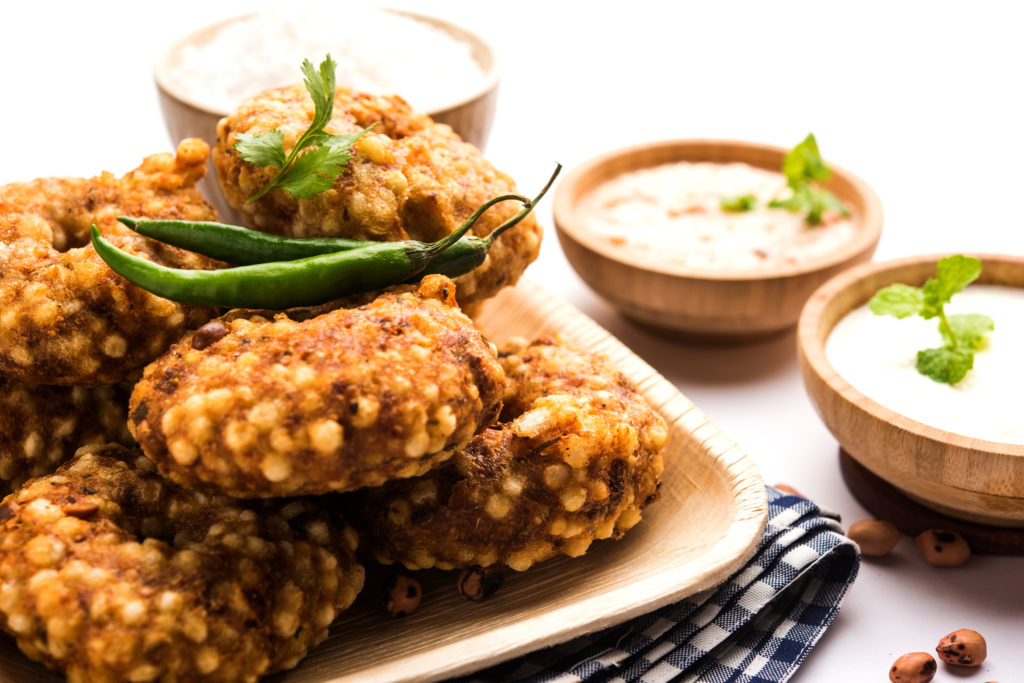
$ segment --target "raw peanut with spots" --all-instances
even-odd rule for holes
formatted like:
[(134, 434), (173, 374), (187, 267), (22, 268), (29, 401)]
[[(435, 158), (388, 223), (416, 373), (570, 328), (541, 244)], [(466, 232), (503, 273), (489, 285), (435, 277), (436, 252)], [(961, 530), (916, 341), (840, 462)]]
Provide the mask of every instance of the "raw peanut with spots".
[(403, 574), (394, 573), (390, 578), (385, 588), (386, 599), (385, 608), (392, 617), (400, 618), (407, 616), (417, 609), (422, 597), (422, 589), (419, 581)]
[(214, 315), (211, 309), (174, 303), (150, 294), (113, 273), (92, 248), (89, 237), (90, 226), (95, 224), (103, 235), (121, 249), (164, 265), (191, 269), (216, 267), (212, 260), (141, 237), (116, 221), (117, 216), (195, 220), (216, 220), (216, 214), (193, 186), (204, 175), (209, 149), (201, 139), (182, 140), (175, 154), (149, 155), (138, 168), (119, 179), (108, 172), (94, 178), (46, 178), (0, 186), (0, 372), (25, 383), (97, 386), (118, 383), (164, 352), (187, 329), (197, 326)]
[(196, 349), (191, 335), (184, 338), (169, 353), (148, 367), (131, 397), (129, 426), (145, 452), (167, 477), (184, 485), (242, 497), (264, 497), (323, 493), (379, 485), (390, 479), (417, 476), (440, 464), (498, 416), (505, 377), (492, 346), (456, 306), (452, 280), (433, 274), (416, 286), (399, 286), (356, 308), (341, 308), (297, 321), (281, 313), (271, 320), (256, 315), (222, 319), (229, 332), (205, 348)]
[(892, 524), (882, 520), (861, 520), (851, 525), (847, 533), (848, 537), (858, 545), (862, 554), (866, 556), (875, 557), (884, 556), (890, 553), (902, 537), (902, 533)]
[(937, 670), (937, 665), (933, 657), (927, 653), (921, 652), (916, 652), (903, 655), (896, 660), (890, 670), (889, 678), (892, 683), (927, 683), (933, 679)]
[(80, 446), (113, 443), (129, 444), (134, 442), (125, 425), (131, 383), (125, 382), (118, 385), (97, 388), (48, 386), (27, 384), (8, 377), (0, 376), (0, 497), (5, 496), (31, 478), (51, 473), (72, 456)]
[[(219, 122), (213, 157), (228, 202), (247, 216), (253, 228), (296, 238), (320, 236), (387, 241), (411, 239), (432, 242), (452, 232), (486, 200), (517, 191), (512, 178), (494, 168), (475, 147), (462, 141), (450, 128), (413, 111), (401, 98), (360, 94), (337, 87), (328, 133), (345, 134), (373, 125), (369, 133), (353, 146), (352, 157), (329, 190), (305, 200), (275, 189), (253, 203), (246, 201), (270, 181), (277, 169), (257, 168), (242, 160), (234, 148), (240, 134), (265, 133), (276, 128), (283, 132), (285, 149), (291, 148), (311, 122), (314, 111), (310, 97), (302, 85), (267, 90), (244, 101), (234, 113)], [(458, 300), (463, 305), (493, 296), (503, 287), (515, 284), (529, 263), (538, 257), (542, 230), (532, 214), (496, 241), (483, 265), (456, 279)], [(482, 237), (516, 213), (518, 207), (502, 205), (490, 209), (473, 228), (473, 233)]]
[(921, 533), (915, 539), (919, 551), (923, 557), (930, 565), (938, 567), (953, 567), (960, 566), (966, 563), (970, 557), (970, 549), (965, 539), (959, 534), (953, 531), (937, 529), (932, 529)]
[(504, 578), (504, 568), (499, 565), (494, 565), (487, 567), (472, 567), (463, 569), (458, 580), (458, 587), (460, 592), (466, 599), (474, 602), (483, 600), (495, 594), (503, 584)]
[(945, 636), (940, 640), (936, 648), (939, 658), (947, 664), (966, 667), (977, 667), (987, 658), (987, 645), (983, 636), (976, 631), (969, 629), (960, 629)]
[(110, 447), (82, 451), (53, 475), (34, 480), (0, 503), (0, 627), (13, 635), (24, 654), (66, 674), (70, 682), (111, 683), (122, 681), (254, 681), (263, 674), (294, 667), (309, 649), (326, 638), (329, 624), (354, 600), (363, 583), (363, 568), (355, 561), (356, 535), (341, 519), (310, 499), (249, 502), (188, 491), (160, 477), (137, 449)]
[(796, 490), (790, 486), (785, 484), (780, 483), (773, 486), (778, 490), (784, 493), (795, 496), (800, 497), (805, 497), (800, 493)]
[(667, 439), (666, 425), (625, 377), (612, 369), (604, 357), (572, 349), (547, 338), (527, 345), (522, 340), (511, 341), (500, 356), (508, 381), (500, 423), (484, 431), (441, 467), (418, 478), (390, 482), (381, 487), (359, 491), (350, 498), (353, 521), (363, 533), (368, 551), (384, 564), (398, 562), (410, 569), (507, 566), (518, 572), (555, 555), (581, 556), (596, 539), (617, 538), (641, 520), (641, 510), (656, 499), (663, 466), (661, 451)]

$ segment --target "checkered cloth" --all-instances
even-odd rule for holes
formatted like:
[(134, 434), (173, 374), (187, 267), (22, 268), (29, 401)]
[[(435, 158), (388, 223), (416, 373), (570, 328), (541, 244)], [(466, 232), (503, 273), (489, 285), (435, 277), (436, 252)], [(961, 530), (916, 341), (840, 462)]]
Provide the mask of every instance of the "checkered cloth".
[(768, 487), (769, 517), (762, 542), (746, 566), (717, 587), (622, 624), (517, 659), (461, 679), (459, 683), (509, 681), (573, 683), (638, 682), (778, 683), (789, 679), (836, 616), (845, 593), (854, 580), (860, 564), (857, 546), (842, 534), (837, 515), (824, 511), (808, 500)]

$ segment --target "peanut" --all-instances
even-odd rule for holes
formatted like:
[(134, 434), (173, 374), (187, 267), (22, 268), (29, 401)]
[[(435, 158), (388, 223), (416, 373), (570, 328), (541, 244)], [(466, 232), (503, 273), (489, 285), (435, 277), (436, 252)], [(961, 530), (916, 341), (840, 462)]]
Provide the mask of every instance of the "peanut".
[(960, 629), (945, 636), (940, 640), (936, 648), (939, 658), (947, 664), (966, 667), (977, 667), (984, 661), (987, 655), (987, 645), (985, 639), (976, 631), (969, 629)]
[(970, 558), (970, 549), (964, 538), (959, 534), (953, 531), (937, 529), (932, 529), (921, 533), (915, 539), (919, 550), (926, 561), (933, 566), (940, 567), (953, 567), (963, 565)]
[(897, 659), (891, 667), (889, 677), (892, 683), (927, 683), (932, 680), (937, 670), (936, 660), (926, 652), (914, 652), (903, 655)]
[(391, 616), (398, 618), (406, 616), (416, 610), (420, 603), (422, 595), (422, 589), (419, 581), (408, 576), (396, 573), (392, 577), (385, 588), (386, 596), (386, 602), (385, 607)]
[(879, 557), (889, 554), (901, 538), (901, 532), (892, 524), (882, 520), (862, 520), (851, 525), (847, 534), (850, 539), (857, 543), (863, 555), (873, 557)]

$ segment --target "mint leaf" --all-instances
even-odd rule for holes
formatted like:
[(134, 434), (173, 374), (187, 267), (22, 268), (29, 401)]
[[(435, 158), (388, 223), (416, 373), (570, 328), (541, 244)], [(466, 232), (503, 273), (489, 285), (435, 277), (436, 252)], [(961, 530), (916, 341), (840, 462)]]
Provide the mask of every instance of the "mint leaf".
[(872, 298), (869, 303), (870, 310), (877, 315), (889, 315), (900, 319), (921, 313), (924, 301), (924, 296), (921, 289), (900, 283), (896, 283), (879, 290)]
[(941, 259), (937, 264), (935, 277), (928, 279), (922, 288), (897, 283), (881, 289), (872, 297), (868, 307), (876, 314), (904, 318), (915, 314), (927, 319), (939, 317), (938, 329), (943, 341), (944, 346), (918, 351), (916, 358), (916, 370), (934, 380), (952, 385), (960, 381), (973, 366), (974, 354), (987, 343), (986, 334), (994, 329), (994, 322), (989, 316), (981, 314), (946, 315), (944, 307), (952, 297), (980, 276), (981, 264), (978, 259), (957, 255)]
[(961, 255), (955, 255), (939, 260), (937, 267), (936, 277), (929, 279), (922, 288), (925, 302), (923, 317), (931, 318), (939, 315), (944, 304), (948, 303), (955, 294), (963, 290), (965, 286), (979, 277), (981, 270), (981, 263), (978, 259)]
[(814, 135), (811, 133), (790, 151), (784, 159), (782, 169), (790, 187), (795, 190), (797, 185), (810, 181), (825, 182), (830, 177), (831, 172), (823, 161)]
[(957, 346), (974, 351), (983, 347), (986, 342), (985, 334), (994, 330), (994, 322), (991, 317), (983, 314), (959, 314), (947, 316), (949, 327), (955, 340), (950, 340), (940, 326), (940, 330), (949, 345)]
[(284, 137), (282, 131), (275, 129), (263, 134), (253, 134), (243, 133), (238, 135), (234, 146), (244, 160), (258, 167), (265, 167), (269, 166), (280, 167), (284, 166), (286, 158), (283, 148), (283, 141)]
[(916, 368), (919, 372), (935, 381), (952, 385), (960, 381), (973, 366), (974, 352), (963, 349), (955, 349), (947, 346), (918, 351), (916, 361)]
[(723, 211), (734, 213), (748, 212), (754, 210), (758, 207), (758, 202), (756, 196), (748, 194), (749, 195), (728, 196), (720, 198), (720, 206)]

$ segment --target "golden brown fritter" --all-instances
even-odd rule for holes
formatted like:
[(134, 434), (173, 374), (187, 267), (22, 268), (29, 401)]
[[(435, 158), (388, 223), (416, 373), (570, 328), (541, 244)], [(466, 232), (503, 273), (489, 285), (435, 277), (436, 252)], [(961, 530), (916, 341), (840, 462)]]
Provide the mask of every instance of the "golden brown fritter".
[(28, 479), (52, 473), (81, 446), (111, 443), (132, 444), (133, 440), (126, 427), (128, 400), (133, 383), (127, 382), (116, 385), (96, 388), (31, 385), (0, 376), (0, 497), (5, 496), (22, 485)]
[(259, 317), (228, 320), (220, 337), (201, 350), (194, 348), (197, 333), (187, 336), (168, 353), (147, 368), (131, 399), (129, 427), (148, 455), (166, 476), (184, 485), (246, 497), (277, 496), (351, 490), (395, 478), (419, 475), (441, 462), (498, 416), (505, 379), (493, 348), (456, 305), (452, 280), (433, 274), (417, 286), (398, 287), (357, 308), (342, 308), (299, 322), (280, 313), (272, 321)]
[(557, 554), (581, 556), (595, 539), (616, 538), (641, 520), (641, 509), (656, 499), (663, 466), (661, 452), (667, 438), (666, 426), (625, 377), (612, 369), (603, 358), (543, 338), (530, 345), (515, 340), (504, 349), (501, 361), (508, 379), (501, 422), (483, 433), (438, 469), (421, 476), (350, 494), (352, 517), (370, 553), (385, 564), (400, 562), (410, 569), (505, 565), (520, 571)]
[(19, 647), (30, 657), (67, 673), (70, 683), (111, 683), (123, 681), (254, 681), (265, 673), (294, 667), (310, 648), (326, 638), (328, 625), (352, 602), (363, 584), (363, 568), (355, 561), (356, 534), (309, 499), (249, 502), (191, 492), (161, 478), (139, 451), (116, 446), (83, 452), (53, 475), (34, 480), (0, 503), (0, 626), (16, 637)]
[[(296, 199), (285, 191), (274, 190), (250, 205), (245, 201), (270, 181), (277, 168), (256, 168), (241, 160), (233, 146), (241, 133), (265, 133), (276, 128), (283, 132), (285, 149), (290, 149), (313, 120), (314, 107), (308, 94), (301, 85), (268, 90), (245, 101), (234, 114), (220, 121), (213, 156), (223, 190), (232, 206), (246, 214), (254, 228), (288, 236), (336, 236), (360, 239), (434, 241), (450, 233), (488, 199), (517, 190), (512, 179), (492, 166), (474, 146), (464, 142), (447, 126), (415, 112), (400, 98), (356, 94), (344, 88), (337, 88), (329, 133), (345, 135), (376, 123), (372, 131), (355, 145), (352, 158), (331, 189), (309, 199)], [(532, 215), (496, 240), (484, 265), (456, 280), (461, 305), (493, 296), (500, 288), (514, 284), (538, 254), (542, 229)], [(472, 228), (481, 237), (522, 208), (513, 201), (493, 208)]]
[(194, 327), (213, 315), (212, 310), (177, 304), (148, 293), (113, 273), (91, 247), (89, 232), (92, 223), (116, 246), (164, 265), (188, 268), (209, 268), (214, 261), (140, 237), (116, 221), (117, 215), (190, 220), (215, 220), (215, 213), (193, 186), (204, 173), (209, 150), (204, 142), (195, 139), (182, 141), (175, 154), (158, 154), (147, 157), (140, 167), (118, 179), (108, 172), (94, 178), (44, 178), (0, 187), (0, 371), (22, 381), (40, 384), (99, 386), (118, 382), (160, 354), (189, 327)]

